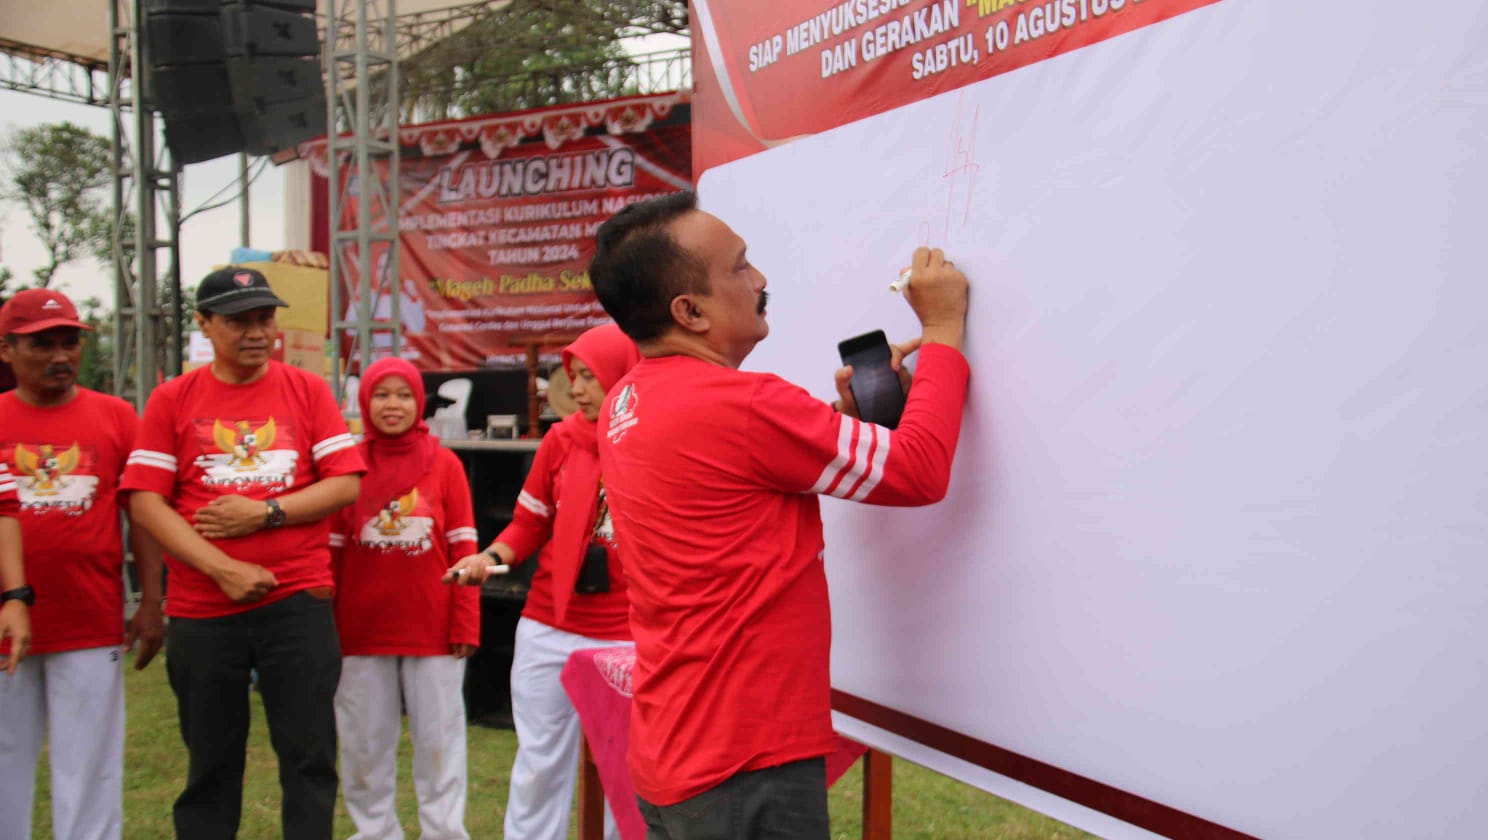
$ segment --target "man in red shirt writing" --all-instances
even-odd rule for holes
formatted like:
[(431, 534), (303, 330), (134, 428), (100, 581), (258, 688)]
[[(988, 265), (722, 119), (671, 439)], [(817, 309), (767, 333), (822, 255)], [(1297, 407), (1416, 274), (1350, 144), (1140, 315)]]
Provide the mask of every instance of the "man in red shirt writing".
[(919, 365), (897, 430), (858, 421), (845, 369), (837, 374), (841, 412), (776, 376), (736, 369), (767, 332), (765, 277), (747, 261), (745, 243), (726, 223), (697, 209), (695, 194), (685, 192), (629, 206), (602, 226), (590, 275), (600, 302), (641, 351), (644, 360), (613, 387), (600, 419), (599, 453), (616, 528), (631, 576), (631, 624), (637, 647), (629, 763), (652, 840), (828, 838), (824, 756), (833, 749), (829, 675), (830, 621), (818, 493), (881, 505), (924, 505), (945, 496), (970, 371), (960, 351), (969, 292), (966, 279), (937, 249), (915, 251), (906, 297), (922, 324), (922, 336), (898, 349), (919, 352)]
[(333, 583), (326, 517), (356, 500), (364, 464), (323, 379), (269, 359), (277, 335), (276, 308), (285, 305), (258, 271), (231, 266), (209, 274), (198, 287), (196, 323), (213, 345), (214, 361), (154, 389), (122, 483), (134, 518), (165, 547), (168, 578), (167, 674), (177, 699), (181, 731), (190, 755), (187, 785), (173, 807), (176, 833), (183, 840), (229, 840), (237, 835), (248, 729), (250, 673), (256, 670), (272, 742), (280, 763), (283, 835), (288, 840), (330, 840), (337, 788), (334, 701), (342, 657), (331, 602)]

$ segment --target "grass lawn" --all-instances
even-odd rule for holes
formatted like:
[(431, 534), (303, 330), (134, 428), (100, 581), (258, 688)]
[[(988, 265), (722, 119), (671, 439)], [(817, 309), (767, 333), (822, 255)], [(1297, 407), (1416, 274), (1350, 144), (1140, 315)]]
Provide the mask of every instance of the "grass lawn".
[[(124, 803), (126, 840), (160, 840), (172, 837), (171, 806), (185, 776), (186, 756), (176, 724), (174, 698), (166, 682), (162, 657), (144, 672), (126, 671), (127, 719)], [(895, 762), (894, 795), (894, 836), (896, 840), (998, 838), (1014, 840), (1069, 840), (1092, 836), (956, 781), (901, 760)], [(468, 737), (469, 800), (466, 823), (473, 840), (494, 840), (501, 837), (509, 772), (517, 744), (514, 732), (472, 725)], [(254, 702), (240, 835), (243, 840), (266, 840), (279, 836), (279, 795), (277, 769), (260, 703)], [(830, 802), (834, 838), (858, 838), (861, 833), (861, 769), (858, 765), (831, 789)], [(418, 828), (410, 771), (411, 747), (405, 732), (400, 751), (398, 808), (407, 837), (417, 840)], [(49, 783), (44, 758), (38, 773), (32, 840), (50, 839)], [(343, 807), (337, 806), (336, 837), (349, 838), (355, 831)]]

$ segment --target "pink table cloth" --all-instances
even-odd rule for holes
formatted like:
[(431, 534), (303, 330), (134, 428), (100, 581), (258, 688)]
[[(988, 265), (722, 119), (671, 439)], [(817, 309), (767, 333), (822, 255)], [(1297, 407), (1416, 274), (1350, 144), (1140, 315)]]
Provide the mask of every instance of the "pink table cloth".
[[(633, 646), (577, 650), (570, 656), (561, 674), (561, 681), (576, 709), (622, 840), (644, 840), (646, 829), (637, 805), (626, 762), (629, 720), (635, 652)], [(835, 783), (866, 750), (865, 746), (838, 736), (836, 750), (825, 758), (828, 785)]]

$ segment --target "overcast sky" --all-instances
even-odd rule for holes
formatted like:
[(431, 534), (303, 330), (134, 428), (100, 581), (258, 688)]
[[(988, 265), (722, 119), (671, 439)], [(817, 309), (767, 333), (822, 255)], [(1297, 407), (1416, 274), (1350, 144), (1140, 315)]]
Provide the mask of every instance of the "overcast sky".
[[(239, 207), (237, 202), (194, 216), (184, 223), (181, 238), (182, 282), (190, 288), (216, 265), (226, 262), (239, 237)], [(16, 128), (66, 121), (81, 125), (106, 138), (110, 133), (110, 116), (107, 108), (62, 102), (34, 94), (0, 90), (0, 135), (7, 135)], [(32, 230), (29, 217), (21, 206), (0, 202), (0, 263), (29, 285), (33, 281), (32, 270), (47, 264), (46, 252)], [(284, 240), (282, 205), (284, 192), (282, 171), (270, 165), (251, 187), (251, 246), (271, 250), (281, 248)], [(238, 166), (236, 155), (187, 166), (184, 173), (182, 205), (183, 215), (204, 204), (215, 193), (237, 180)], [(95, 295), (113, 307), (113, 269), (98, 263), (90, 256), (66, 264), (58, 271), (53, 285), (78, 300)], [(217, 199), (236, 195), (235, 185)], [(0, 177), (8, 178), (8, 173), (0, 170)]]

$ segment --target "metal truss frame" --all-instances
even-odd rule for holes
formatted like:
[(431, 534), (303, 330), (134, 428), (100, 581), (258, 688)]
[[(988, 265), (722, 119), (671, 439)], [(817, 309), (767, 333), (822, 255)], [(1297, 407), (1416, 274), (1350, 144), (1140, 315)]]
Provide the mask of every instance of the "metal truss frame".
[(53, 53), (0, 39), (0, 88), (38, 94), (62, 101), (101, 106), (108, 105), (109, 77), (107, 63), (88, 61), (76, 56)]
[[(179, 272), (180, 173), (157, 136), (155, 116), (139, 99), (138, 69), (147, 66), (143, 30), (143, 4), (129, 0), (103, 0), (108, 3), (111, 31), (108, 96), (112, 130), (113, 195), (112, 236), (116, 300), (114, 318), (114, 391), (142, 411), (152, 388), (165, 376), (175, 376), (182, 368), (181, 325), (183, 317)], [(170, 312), (163, 310), (161, 279), (169, 293)]]
[[(332, 365), (333, 390), (338, 402), (346, 402), (348, 374), (363, 372), (372, 360), (379, 334), (389, 334), (386, 352), (397, 355), (401, 348), (398, 221), (400, 205), (398, 178), (399, 152), (398, 138), (399, 88), (396, 0), (329, 0), (325, 39), (329, 169), (331, 346), (338, 351)], [(355, 277), (355, 317), (347, 319), (344, 299), (349, 277)], [(346, 368), (339, 364), (342, 335), (351, 333), (352, 349)], [(375, 320), (383, 294), (388, 297), (388, 320)], [(344, 225), (352, 200), (356, 204), (354, 225)]]

